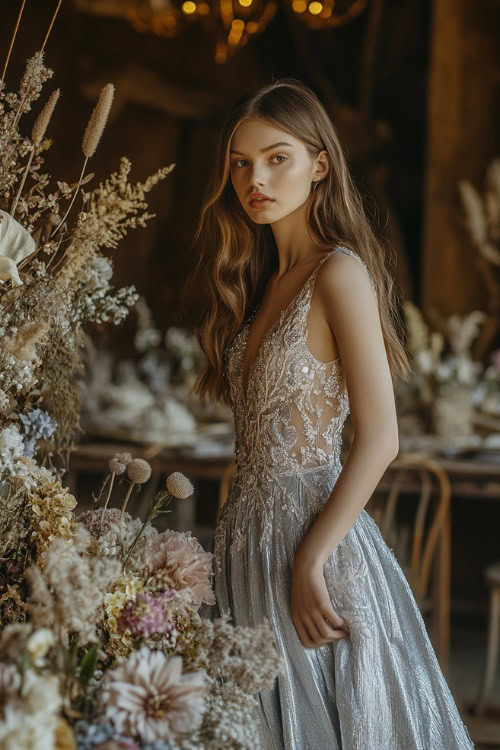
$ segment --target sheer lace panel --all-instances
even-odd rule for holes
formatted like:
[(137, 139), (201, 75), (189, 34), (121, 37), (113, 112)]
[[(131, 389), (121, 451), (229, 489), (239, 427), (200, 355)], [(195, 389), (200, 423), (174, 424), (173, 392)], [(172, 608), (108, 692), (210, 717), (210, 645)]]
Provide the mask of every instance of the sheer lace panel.
[(336, 247), (321, 260), (298, 293), (264, 337), (257, 355), (248, 372), (246, 396), (243, 389), (242, 370), (250, 322), (253, 316), (244, 324), (227, 349), (225, 355), (225, 372), (229, 382), (236, 436), (235, 452), (238, 471), (272, 468), (274, 472), (298, 471), (340, 460), (342, 429), (349, 410), (347, 390), (342, 387), (342, 367), (340, 358), (330, 362), (319, 361), (307, 348), (307, 319), (316, 277), (321, 264), (333, 253), (341, 252), (352, 256), (362, 263), (369, 276), (375, 295), (377, 289), (364, 261), (350, 248)]

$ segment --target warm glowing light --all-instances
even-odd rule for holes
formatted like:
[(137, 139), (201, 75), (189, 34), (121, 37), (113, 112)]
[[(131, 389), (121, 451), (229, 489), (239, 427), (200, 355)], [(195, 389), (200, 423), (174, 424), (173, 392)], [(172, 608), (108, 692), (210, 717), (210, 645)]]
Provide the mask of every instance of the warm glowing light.
[(233, 31), (238, 32), (242, 32), (245, 24), (243, 20), (239, 19), (234, 19), (232, 22), (231, 26)]
[(293, 0), (292, 6), (294, 11), (298, 13), (304, 13), (307, 7), (305, 0)]
[(191, 0), (186, 0), (182, 5), (182, 11), (186, 14), (191, 14), (195, 12), (196, 10), (196, 4)]
[(309, 4), (309, 12), (314, 15), (316, 15), (320, 14), (323, 8), (322, 2), (318, 2), (315, 0)]
[(201, 15), (208, 15), (210, 12), (210, 8), (209, 4), (205, 2), (200, 2), (197, 7), (198, 9), (198, 13)]
[(259, 24), (254, 21), (249, 21), (246, 26), (247, 32), (250, 34), (255, 33), (257, 32), (259, 28)]
[(252, 4), (253, 0), (239, 0), (239, 4), (244, 7), (248, 7)]

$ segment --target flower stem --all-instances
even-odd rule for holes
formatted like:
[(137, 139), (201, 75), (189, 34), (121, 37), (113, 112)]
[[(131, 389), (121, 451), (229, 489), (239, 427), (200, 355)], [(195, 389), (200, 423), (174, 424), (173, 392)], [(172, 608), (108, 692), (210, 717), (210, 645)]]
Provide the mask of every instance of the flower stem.
[(131, 482), (128, 491), (123, 503), (121, 510), (121, 521), (123, 518), (123, 516), (132, 490), (136, 484), (136, 482), (132, 481)]
[(164, 507), (167, 507), (172, 497), (170, 493), (166, 492), (160, 492), (158, 501), (153, 506), (150, 511), (146, 520), (137, 534), (127, 552), (123, 565), (124, 572), (126, 572), (126, 565), (132, 553), (140, 539), (146, 527), (161, 511), (160, 509), (166, 497), (168, 499)]
[(26, 1), (27, 0), (23, 0), (21, 8), (19, 12), (16, 25), (13, 34), (8, 52), (3, 71), (1, 79), (2, 83), (4, 81), (6, 72), (14, 44), (17, 34)]
[(88, 161), (88, 157), (86, 157), (83, 166), (81, 174), (74, 194), (70, 204), (64, 216), (52, 234), (56, 234), (60, 228), (64, 223), (74, 203), (77, 195), (81, 186), (81, 182), (82, 182), (86, 166)]
[(42, 52), (44, 49), (46, 44), (57, 16), (61, 5), (63, 0), (59, 0), (59, 1), (53, 16), (48, 30), (45, 37), (41, 50)]
[(111, 480), (109, 488), (107, 497), (104, 505), (102, 509), (102, 511), (100, 523), (101, 527), (104, 519), (104, 515), (106, 508), (107, 510), (108, 505), (111, 495), (114, 481), (115, 475), (113, 472), (111, 475)]
[(31, 166), (35, 151), (35, 147), (33, 144), (33, 148), (31, 152), (17, 193), (11, 209), (11, 214), (12, 218), (14, 218), (17, 206), (28, 174)]

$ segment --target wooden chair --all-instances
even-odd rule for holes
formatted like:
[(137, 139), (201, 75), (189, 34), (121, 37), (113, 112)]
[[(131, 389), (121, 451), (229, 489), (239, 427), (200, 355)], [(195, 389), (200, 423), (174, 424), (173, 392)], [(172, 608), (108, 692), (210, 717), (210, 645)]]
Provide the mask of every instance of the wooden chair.
[[(377, 523), (386, 542), (391, 548), (406, 575), (422, 615), (431, 617), (430, 635), (442, 669), (446, 672), (449, 658), (450, 576), (451, 559), (450, 538), (450, 509), (451, 487), (447, 473), (431, 458), (417, 454), (400, 454), (389, 467), (365, 508)], [(396, 510), (404, 504), (403, 493), (417, 495), (416, 510), (412, 512), (408, 523), (408, 512), (411, 507), (407, 500), (407, 522), (402, 524)]]
[(500, 560), (484, 570), (484, 577), (491, 590), (490, 597), (489, 620), (487, 642), (487, 646), (483, 670), (474, 712), (476, 716), (480, 716), (486, 709), (493, 687), (495, 679), (498, 660), (500, 628)]

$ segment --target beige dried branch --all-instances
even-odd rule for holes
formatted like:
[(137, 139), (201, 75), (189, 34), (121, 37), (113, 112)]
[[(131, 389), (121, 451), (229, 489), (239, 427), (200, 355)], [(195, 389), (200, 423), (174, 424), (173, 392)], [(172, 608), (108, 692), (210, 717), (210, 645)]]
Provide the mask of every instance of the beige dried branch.
[(37, 146), (40, 144), (44, 136), (58, 100), (60, 95), (60, 89), (56, 89), (49, 98), (34, 124), (32, 132), (32, 141)]
[(32, 164), (33, 158), (35, 154), (36, 147), (40, 145), (52, 115), (56, 104), (60, 94), (60, 90), (56, 89), (52, 94), (42, 110), (35, 123), (32, 132), (32, 138), (33, 146), (20, 184), (11, 209), (11, 215), (14, 217), (19, 200)]
[(87, 158), (91, 158), (95, 152), (105, 127), (114, 98), (114, 88), (113, 84), (109, 83), (102, 88), (96, 107), (92, 114), (83, 137), (82, 148), (83, 153)]
[(77, 186), (67, 211), (54, 231), (55, 235), (64, 223), (69, 214), (81, 187), (88, 159), (93, 156), (97, 147), (105, 127), (113, 101), (114, 95), (114, 84), (108, 83), (102, 90), (97, 103), (93, 111), (84, 134), (82, 145), (82, 149), (85, 159)]
[(413, 355), (420, 351), (427, 349), (429, 345), (429, 328), (426, 323), (420, 310), (409, 300), (405, 300), (403, 304), (404, 313), (408, 338), (408, 346)]

